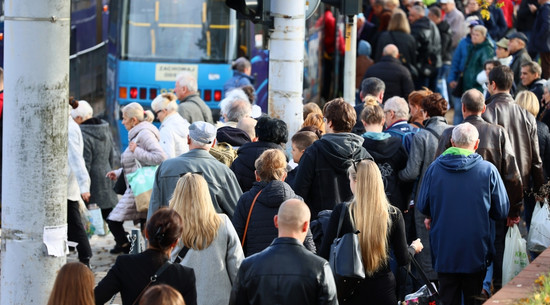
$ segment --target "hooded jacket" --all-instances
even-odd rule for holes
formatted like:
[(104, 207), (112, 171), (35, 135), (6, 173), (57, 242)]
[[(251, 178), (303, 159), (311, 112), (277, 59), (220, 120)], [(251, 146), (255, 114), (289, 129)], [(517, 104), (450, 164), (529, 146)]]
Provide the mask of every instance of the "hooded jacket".
[(263, 152), (269, 149), (283, 149), (280, 145), (274, 143), (262, 141), (252, 142), (246, 143), (238, 149), (237, 153), (238, 155), (231, 165), (231, 169), (234, 173), (243, 192), (250, 190), (256, 180), (255, 177), (255, 161)]
[(306, 149), (300, 161), (293, 188), (296, 193), (302, 197), (311, 210), (311, 214), (312, 220), (316, 219), (319, 212), (326, 209), (332, 210), (335, 205), (342, 202), (349, 201), (352, 197), (352, 193), (349, 186), (349, 180), (347, 170), (352, 164), (352, 160), (373, 159), (362, 146), (363, 138), (355, 134), (349, 133), (330, 133), (325, 135)]
[(118, 200), (117, 194), (113, 191), (114, 182), (105, 178), (105, 174), (113, 169), (115, 156), (114, 145), (109, 124), (105, 121), (97, 118), (90, 118), (82, 123), (80, 127), (82, 134), (84, 145), (84, 151), (83, 155), (88, 173), (89, 173), (91, 181), (90, 191), (91, 195), (90, 199), (90, 203), (96, 203), (100, 208), (105, 209), (111, 208), (115, 206)]
[(473, 273), (485, 270), (494, 253), (494, 234), (491, 228), (491, 219), (496, 220), (504, 219), (508, 216), (509, 202), (504, 185), (496, 168), (491, 163), (484, 161), (480, 155), (463, 149), (452, 147), (447, 150), (431, 164), (424, 177), (416, 205), (420, 212), (431, 219), (430, 241), (432, 260), (435, 271), (442, 273)]
[(246, 74), (237, 70), (233, 70), (233, 75), (224, 85), (224, 90), (225, 94), (235, 88), (239, 88), (244, 86), (251, 85), (255, 82), (253, 77)]
[[(246, 258), (247, 257), (262, 251), (269, 246), (278, 235), (278, 231), (274, 224), (273, 219), (282, 203), (289, 199), (296, 199), (303, 200), (300, 196), (296, 195), (290, 186), (286, 182), (275, 180), (273, 181), (265, 181), (255, 182), (251, 190), (243, 194), (237, 203), (237, 207), (232, 219), (233, 225), (241, 242), (242, 242), (248, 216), (252, 203), (258, 192), (261, 192), (256, 201), (251, 214), (243, 249)], [(304, 244), (310, 251), (315, 252), (315, 248), (311, 234), (309, 232)]]

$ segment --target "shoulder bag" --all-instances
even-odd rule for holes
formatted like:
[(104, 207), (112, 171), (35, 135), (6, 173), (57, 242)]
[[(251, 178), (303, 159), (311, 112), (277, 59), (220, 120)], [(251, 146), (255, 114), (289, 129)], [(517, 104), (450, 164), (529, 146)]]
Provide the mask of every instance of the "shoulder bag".
[(158, 278), (172, 263), (168, 260), (161, 266), (153, 276), (151, 276), (149, 283), (143, 288), (141, 292), (131, 305), (133, 305), (138, 304), (140, 299), (144, 293), (152, 284), (156, 282)]
[(241, 243), (242, 248), (244, 249), (244, 245), (246, 237), (248, 227), (252, 211), (255, 204), (260, 194), (263, 190), (260, 190), (256, 195), (254, 198), (249, 211), (245, 227), (242, 240)]
[(361, 249), (358, 238), (359, 231), (355, 230), (353, 219), (350, 214), (350, 217), (354, 231), (346, 234), (339, 238), (339, 235), (344, 217), (346, 213), (349, 213), (349, 206), (346, 204), (340, 215), (337, 234), (331, 246), (329, 261), (330, 266), (333, 272), (337, 286), (351, 280), (359, 280), (365, 278), (365, 273), (362, 261)]

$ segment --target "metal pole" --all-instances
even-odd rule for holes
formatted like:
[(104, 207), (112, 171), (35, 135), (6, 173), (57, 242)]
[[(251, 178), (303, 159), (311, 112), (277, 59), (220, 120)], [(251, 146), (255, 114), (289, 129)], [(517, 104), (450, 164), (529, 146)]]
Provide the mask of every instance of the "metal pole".
[(68, 115), (70, 0), (20, 0), (5, 2), (5, 39), (4, 52), (5, 82), (3, 154), (2, 206), (1, 277), (0, 304), (46, 304), (58, 270), (67, 261), (64, 253), (59, 257), (50, 256), (43, 241), (44, 229), (51, 226), (66, 226), (67, 208), (67, 149)]
[(305, 27), (305, 0), (278, 0), (276, 1), (271, 1), (271, 14), (274, 18), (274, 30), (270, 37), (269, 68), (269, 90), (268, 99), (270, 116), (284, 120), (288, 125), (290, 135), (294, 134), (300, 127), (302, 123), (303, 103), (302, 105), (303, 83)]
[(351, 105), (355, 105), (355, 88), (356, 66), (356, 59), (357, 37), (357, 29), (356, 16), (346, 16), (346, 31), (345, 40), (346, 46), (345, 50), (344, 75), (344, 89), (343, 96), (346, 102), (350, 103)]

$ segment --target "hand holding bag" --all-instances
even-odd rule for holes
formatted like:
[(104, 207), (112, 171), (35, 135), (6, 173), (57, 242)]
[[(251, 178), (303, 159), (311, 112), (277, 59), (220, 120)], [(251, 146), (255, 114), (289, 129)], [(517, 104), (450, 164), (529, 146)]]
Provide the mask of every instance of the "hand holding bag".
[(518, 274), (529, 264), (528, 258), (526, 250), (526, 243), (522, 236), (516, 223), (513, 227), (509, 227), (506, 235), (502, 271), (502, 287)]
[(131, 189), (134, 195), (135, 199), (136, 208), (138, 212), (144, 212), (148, 210), (150, 198), (151, 196), (155, 178), (155, 174), (158, 167), (158, 165), (154, 166), (150, 166), (142, 167), (139, 161), (136, 158), (136, 161), (138, 168), (135, 172), (125, 174)]
[(333, 272), (335, 279), (337, 288), (347, 284), (348, 281), (357, 281), (365, 278), (365, 273), (362, 259), (361, 250), (358, 237), (359, 231), (355, 230), (353, 219), (350, 214), (350, 219), (352, 219), (352, 225), (354, 228), (354, 232), (347, 233), (339, 238), (341, 227), (345, 214), (349, 212), (348, 204), (346, 204), (340, 215), (337, 234), (331, 246), (329, 261), (330, 266)]
[(550, 246), (550, 212), (548, 203), (546, 199), (545, 199), (543, 204), (536, 202), (534, 211), (532, 217), (530, 229), (528, 237), (527, 247), (529, 251), (537, 252), (541, 252)]

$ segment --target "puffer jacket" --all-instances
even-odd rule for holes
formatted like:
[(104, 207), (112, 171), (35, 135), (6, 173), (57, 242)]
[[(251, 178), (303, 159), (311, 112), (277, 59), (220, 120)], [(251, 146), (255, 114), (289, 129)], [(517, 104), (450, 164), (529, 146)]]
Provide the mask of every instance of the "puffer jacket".
[(82, 123), (80, 127), (82, 134), (84, 145), (84, 152), (83, 154), (87, 169), (91, 179), (90, 196), (90, 203), (96, 203), (102, 209), (108, 209), (114, 207), (118, 200), (117, 196), (113, 189), (114, 182), (104, 176), (111, 171), (114, 165), (114, 144), (109, 124), (105, 121), (97, 118), (90, 118)]
[(529, 182), (532, 176), (534, 189), (537, 192), (544, 182), (542, 163), (539, 152), (539, 146), (537, 134), (537, 125), (534, 116), (529, 113), (516, 104), (511, 95), (506, 93), (499, 93), (493, 95), (487, 99), (487, 103), (486, 110), (482, 116), (484, 120), (490, 123), (497, 124), (504, 127), (508, 133), (509, 138), (516, 157), (516, 161), (522, 178), (524, 190), (529, 190)]
[(463, 87), (465, 91), (474, 88), (483, 91), (482, 86), (477, 83), (476, 78), (478, 73), (483, 70), (485, 61), (486, 61), (494, 57), (494, 48), (493, 44), (488, 40), (490, 39), (486, 39), (480, 44), (472, 44), (469, 48), (468, 55), (468, 59), (464, 71)]
[(326, 260), (307, 251), (296, 238), (282, 237), (274, 240), (272, 244), (264, 251), (246, 259), (242, 263), (238, 273), (236, 282), (233, 286), (229, 305), (268, 304), (337, 305), (336, 287), (330, 267)]
[[(160, 136), (157, 128), (149, 122), (143, 121), (136, 125), (128, 132), (129, 142), (136, 142), (137, 146), (133, 152), (128, 148), (121, 154), (121, 160), (122, 168), (125, 174), (127, 188), (124, 194), (108, 217), (109, 220), (122, 222), (128, 220), (145, 219), (148, 212), (137, 212), (135, 204), (135, 199), (127, 180), (127, 174), (135, 172), (138, 168), (136, 160), (140, 162), (141, 166), (149, 166), (158, 165), (167, 158), (159, 143)], [(121, 174), (120, 168), (117, 172), (117, 176)]]
[[(523, 197), (521, 176), (516, 162), (516, 158), (506, 131), (502, 126), (491, 124), (485, 121), (478, 115), (470, 115), (464, 119), (464, 123), (469, 123), (475, 126), (479, 133), (480, 142), (476, 152), (485, 160), (493, 164), (497, 169), (505, 185), (510, 202), (510, 209), (509, 216), (514, 217), (519, 216)], [(449, 128), (442, 133), (436, 153), (436, 157), (440, 155), (448, 148), (452, 146), (450, 140), (452, 136), (452, 128)]]
[(262, 141), (252, 142), (246, 143), (237, 150), (237, 157), (230, 166), (230, 168), (234, 173), (243, 192), (250, 190), (256, 180), (255, 177), (255, 161), (263, 152), (269, 149), (283, 149), (280, 145), (274, 143)]
[[(237, 207), (232, 219), (232, 222), (239, 238), (242, 241), (250, 208), (256, 195), (261, 191), (253, 208), (248, 227), (243, 250), (246, 257), (259, 252), (267, 248), (278, 235), (278, 231), (273, 222), (273, 218), (277, 213), (280, 206), (283, 202), (289, 199), (302, 199), (300, 196), (296, 195), (290, 186), (286, 183), (282, 181), (275, 180), (273, 181), (265, 181), (255, 182), (251, 190), (243, 194), (237, 203)], [(316, 252), (312, 237), (309, 231), (304, 244), (311, 252)]]

